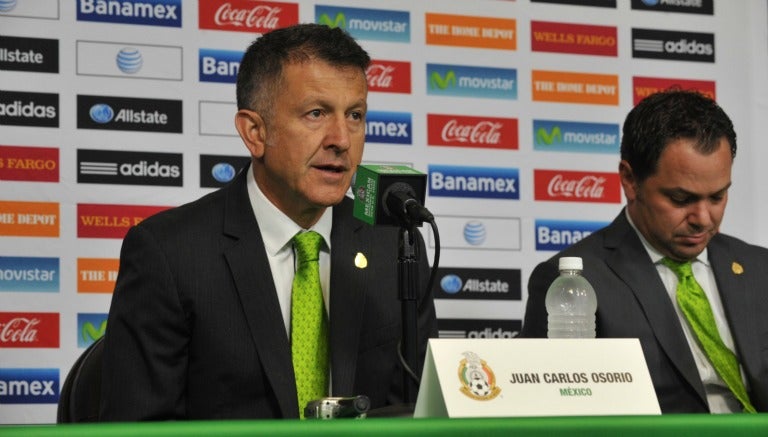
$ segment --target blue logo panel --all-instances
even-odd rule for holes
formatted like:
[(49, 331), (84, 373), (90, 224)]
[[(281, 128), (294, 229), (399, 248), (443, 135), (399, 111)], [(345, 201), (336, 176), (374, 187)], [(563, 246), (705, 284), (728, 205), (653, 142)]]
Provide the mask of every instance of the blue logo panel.
[(518, 96), (517, 87), (517, 70), (486, 67), (474, 67), (439, 64), (427, 64), (427, 94), (434, 95), (517, 100)]
[(439, 165), (430, 165), (428, 169), (429, 175), (429, 196), (503, 199), (519, 199), (519, 169), (513, 168), (475, 167)]
[(242, 51), (207, 49), (199, 49), (199, 81), (204, 82), (236, 83), (239, 68), (243, 55)]
[(60, 288), (60, 260), (56, 258), (30, 257), (4, 257), (0, 256), (0, 291), (27, 292), (59, 292)]
[(96, 340), (104, 335), (106, 328), (108, 315), (105, 313), (78, 313), (77, 316), (77, 343), (79, 348), (85, 348), (92, 344)]
[(339, 7), (316, 5), (315, 10), (316, 23), (323, 24), (333, 27), (338, 27), (343, 29), (356, 39), (403, 43), (410, 43), (410, 13), (406, 11), (401, 11)]
[(620, 128), (618, 124), (595, 123), (575, 122), (551, 120), (533, 120), (533, 142), (535, 150), (544, 151), (618, 154), (620, 150)]
[(99, 22), (172, 27), (182, 27), (182, 0), (112, 0), (108, 1), (100, 0), (77, 0), (77, 20)]
[(412, 118), (411, 113), (401, 112), (383, 112), (369, 111), (366, 115), (366, 143), (373, 143), (412, 144)]
[(0, 404), (57, 404), (59, 397), (59, 369), (53, 368), (0, 368)]
[(557, 220), (535, 219), (536, 245), (536, 250), (541, 251), (559, 251), (564, 249), (586, 237), (592, 233), (608, 225), (608, 222), (588, 221), (577, 221)]

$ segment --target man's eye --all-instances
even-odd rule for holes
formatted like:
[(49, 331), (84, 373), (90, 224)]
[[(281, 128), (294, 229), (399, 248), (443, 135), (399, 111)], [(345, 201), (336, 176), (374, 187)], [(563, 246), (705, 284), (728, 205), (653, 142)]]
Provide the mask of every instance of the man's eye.
[(322, 111), (318, 109), (310, 111), (308, 115), (313, 118), (317, 118), (321, 117), (322, 113)]
[(364, 119), (364, 116), (362, 112), (352, 112), (350, 115), (353, 120), (360, 120)]

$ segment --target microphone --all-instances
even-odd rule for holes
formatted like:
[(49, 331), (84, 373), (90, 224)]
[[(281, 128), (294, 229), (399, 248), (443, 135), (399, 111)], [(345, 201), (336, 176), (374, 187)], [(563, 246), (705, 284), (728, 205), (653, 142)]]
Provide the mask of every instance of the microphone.
[(432, 213), (423, 206), (426, 189), (427, 175), (410, 167), (402, 165), (367, 165), (359, 165), (353, 181), (354, 205), (353, 215), (358, 219), (371, 225), (421, 226), (425, 221), (429, 222), (435, 219)]
[(311, 401), (306, 405), (304, 417), (308, 419), (316, 418), (319, 419), (325, 419), (346, 418), (350, 417), (357, 418), (364, 418), (370, 407), (370, 401), (368, 397), (364, 395), (349, 397), (326, 397)]

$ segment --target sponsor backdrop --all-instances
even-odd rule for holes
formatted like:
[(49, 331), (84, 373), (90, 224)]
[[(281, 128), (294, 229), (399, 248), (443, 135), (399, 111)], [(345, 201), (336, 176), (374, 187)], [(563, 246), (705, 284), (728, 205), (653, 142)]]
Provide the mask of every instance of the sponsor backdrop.
[[(675, 0), (505, 1), (314, 0), (310, 1), (206, 0), (0, 0), (0, 423), (54, 423), (59, 391), (70, 367), (82, 350), (104, 333), (122, 238), (129, 227), (157, 212), (194, 199), (228, 182), (249, 159), (233, 126), (235, 79), (243, 49), (261, 32), (299, 22), (317, 22), (345, 28), (368, 49), (374, 60), (369, 70), (370, 105), (365, 162), (406, 164), (428, 174), (427, 205), (437, 218), (443, 249), (435, 293), (442, 337), (513, 337), (520, 327), (526, 297), (525, 282), (535, 264), (608, 223), (620, 210), (623, 198), (616, 175), (621, 123), (628, 109), (650, 92), (674, 85), (698, 89), (716, 97), (735, 119), (741, 147), (736, 164), (730, 210), (724, 228), (733, 234), (767, 244), (768, 234), (756, 226), (765, 222), (762, 130), (768, 106), (766, 95), (766, 1)], [(434, 254), (434, 235), (426, 228), (430, 263)]]

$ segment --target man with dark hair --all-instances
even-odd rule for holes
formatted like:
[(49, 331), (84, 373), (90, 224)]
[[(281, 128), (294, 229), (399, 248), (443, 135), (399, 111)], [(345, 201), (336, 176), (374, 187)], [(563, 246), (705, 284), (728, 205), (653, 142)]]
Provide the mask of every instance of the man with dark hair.
[(521, 337), (547, 337), (546, 290), (558, 274), (558, 259), (563, 256), (582, 256), (585, 275), (597, 293), (597, 337), (639, 338), (662, 413), (768, 411), (768, 291), (763, 288), (768, 281), (768, 250), (719, 233), (731, 183), (731, 170), (736, 151), (736, 135), (728, 115), (711, 99), (697, 92), (672, 89), (646, 97), (628, 114), (623, 127), (619, 173), (627, 205), (609, 226), (591, 235), (537, 266), (529, 277), (529, 293)]
[[(403, 403), (403, 368), (398, 358), (401, 323), (397, 278), (398, 228), (371, 227), (353, 218), (351, 200), (345, 196), (363, 153), (367, 99), (366, 70), (370, 56), (344, 31), (314, 24), (301, 24), (267, 33), (250, 46), (243, 57), (237, 81), (238, 110), (234, 123), (251, 157), (251, 165), (229, 185), (194, 202), (154, 215), (131, 229), (125, 237), (105, 338), (100, 419), (113, 421), (201, 419), (298, 418), (307, 402), (324, 396), (368, 395), (372, 408)], [(435, 310), (430, 291), (422, 280), (418, 305), (418, 349), (423, 360), (428, 337), (436, 336)], [(421, 256), (420, 279), (428, 278), (429, 266)], [(426, 252), (422, 237), (418, 236), (419, 250)]]

